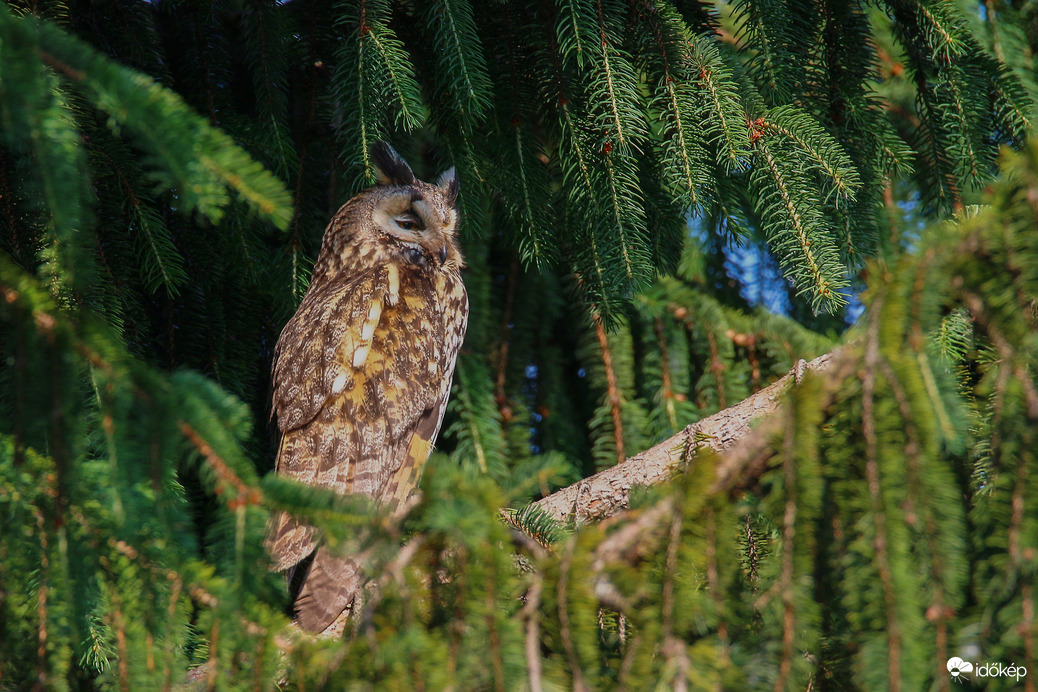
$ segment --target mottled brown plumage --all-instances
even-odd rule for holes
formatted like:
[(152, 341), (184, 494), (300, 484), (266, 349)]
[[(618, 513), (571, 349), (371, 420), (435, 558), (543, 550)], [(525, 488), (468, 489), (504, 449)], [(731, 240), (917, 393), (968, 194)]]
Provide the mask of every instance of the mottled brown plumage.
[[(275, 470), (310, 485), (372, 496), (382, 505), (394, 506), (412, 494), (439, 430), (467, 321), (468, 301), (459, 270), (464, 264), (457, 245), (456, 179), (451, 169), (434, 185), (416, 180), (408, 165), (389, 146), (379, 144), (372, 153), (380, 183), (354, 197), (338, 211), (327, 228), (308, 292), (279, 338), (275, 353), (273, 409), (282, 435)], [(273, 518), (268, 544), (277, 571), (293, 568), (314, 554), (295, 601), (297, 623), (305, 629), (320, 633), (348, 608), (361, 585), (361, 556), (336, 556), (321, 545), (312, 528), (284, 513)]]

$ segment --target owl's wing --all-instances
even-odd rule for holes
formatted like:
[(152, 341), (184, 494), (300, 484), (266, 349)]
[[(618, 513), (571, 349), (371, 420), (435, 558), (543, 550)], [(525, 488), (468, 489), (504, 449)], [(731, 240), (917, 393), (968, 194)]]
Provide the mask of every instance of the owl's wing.
[(293, 318), (285, 326), (275, 348), (273, 409), (281, 432), (286, 433), (308, 425), (325, 406), (332, 393), (339, 364), (347, 351), (352, 352), (361, 339), (366, 318), (373, 304), (381, 304), (389, 287), (386, 272), (375, 268), (362, 273), (342, 285), (326, 284), (324, 288), (308, 292)]
[[(353, 470), (350, 460), (358, 457), (361, 436), (358, 431), (367, 415), (356, 396), (343, 396), (349, 386), (351, 395), (357, 374), (363, 375), (365, 362), (358, 369), (352, 366), (357, 347), (370, 346), (374, 331), (368, 318), (374, 307), (383, 305), (392, 287), (386, 271), (375, 268), (358, 275), (348, 283), (308, 292), (296, 313), (283, 330), (275, 351), (273, 409), (281, 435), (275, 467), (277, 471), (306, 484), (347, 492), (347, 475)], [(315, 541), (312, 527), (299, 522), (288, 513), (278, 513), (272, 519), (267, 543), (275, 571), (285, 570), (297, 564), (313, 552)]]
[[(308, 296), (279, 339), (275, 376), (274, 407), (282, 433), (277, 470), (307, 484), (332, 488), (341, 493), (367, 493), (383, 503), (394, 503), (410, 494), (439, 430), (450, 385), (455, 358), (463, 337), (468, 304), (460, 287), (460, 304), (444, 305), (432, 286), (400, 296), (400, 277), (395, 266), (385, 265), (365, 272), (341, 288)], [(315, 546), (312, 529), (283, 514), (275, 517), (268, 544), (277, 570), (287, 569), (308, 556)], [(450, 310), (447, 320), (437, 310)]]
[[(301, 627), (312, 632), (325, 632), (350, 605), (363, 583), (362, 570), (367, 555), (334, 555), (324, 547), (319, 547), (295, 599), (296, 620)], [(383, 463), (396, 467), (379, 497), (381, 503), (392, 507), (406, 499), (417, 485), (438, 431), (447, 399), (443, 398), (423, 413), (416, 423), (414, 431), (403, 450), (398, 447), (388, 448)]]
[(425, 464), (432, 451), (446, 407), (447, 400), (445, 396), (434, 402), (432, 406), (425, 410), (417, 422), (413, 433), (398, 465), (391, 475), (382, 495), (383, 504), (393, 507), (406, 500), (418, 484)]

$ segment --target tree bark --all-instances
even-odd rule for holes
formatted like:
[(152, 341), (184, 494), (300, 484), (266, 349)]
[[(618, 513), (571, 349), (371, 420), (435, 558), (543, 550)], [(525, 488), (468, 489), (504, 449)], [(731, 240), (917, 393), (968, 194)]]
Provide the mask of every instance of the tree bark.
[(707, 448), (722, 454), (723, 458), (718, 468), (718, 483), (714, 490), (729, 490), (743, 481), (746, 472), (763, 463), (761, 451), (774, 428), (775, 413), (780, 409), (784, 394), (789, 387), (800, 382), (805, 373), (825, 373), (830, 382), (842, 380), (857, 361), (854, 349), (840, 347), (809, 362), (801, 360), (789, 373), (765, 388), (740, 402), (687, 427), (679, 433), (622, 463), (591, 476), (539, 500), (535, 504), (556, 520), (563, 520), (573, 515), (578, 524), (604, 519), (628, 508), (631, 487), (654, 485), (672, 478), (694, 451)]

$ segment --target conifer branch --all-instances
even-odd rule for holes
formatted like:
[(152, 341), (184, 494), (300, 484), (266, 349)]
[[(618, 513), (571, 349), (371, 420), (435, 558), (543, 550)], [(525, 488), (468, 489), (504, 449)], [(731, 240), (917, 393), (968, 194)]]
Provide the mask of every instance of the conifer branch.
[(560, 490), (533, 503), (559, 522), (573, 515), (579, 522), (600, 520), (614, 515), (626, 508), (631, 487), (654, 485), (670, 479), (680, 470), (688, 445), (695, 449), (709, 449), (724, 454), (712, 492), (725, 493), (740, 487), (761, 471), (758, 446), (768, 435), (768, 427), (758, 422), (780, 409), (783, 392), (801, 379), (806, 372), (814, 372), (824, 377), (829, 389), (838, 384), (856, 363), (849, 348), (843, 347), (796, 367), (792, 372), (744, 400), (685, 428), (681, 432), (614, 467), (607, 469)]
[(779, 668), (779, 677), (775, 684), (775, 689), (785, 689), (791, 672), (794, 653), (795, 629), (797, 621), (795, 612), (794, 565), (797, 514), (799, 498), (798, 498), (795, 460), (796, 428), (792, 410), (783, 411), (783, 424), (785, 428), (781, 452), (785, 494), (785, 505), (782, 517), (782, 560), (780, 580), (776, 584), (781, 593), (783, 623), (782, 628), (782, 656)]
[(557, 610), (560, 628), (560, 635), (568, 661), (573, 680), (574, 689), (578, 692), (587, 692), (587, 687), (584, 682), (580, 662), (577, 654), (569, 612), (571, 606), (568, 599), (568, 588), (573, 578), (571, 572), (573, 553), (575, 549), (574, 543), (570, 541), (565, 548), (560, 564), (560, 571), (558, 583), (556, 587), (557, 595)]
[(624, 146), (629, 143), (624, 133), (626, 128), (622, 122), (617, 98), (613, 72), (611, 68), (609, 58), (610, 42), (606, 32), (601, 0), (596, 0), (596, 7), (598, 19), (599, 39), (603, 73), (607, 87), (608, 102), (619, 144)]
[(416, 120), (402, 86), (403, 74), (398, 74), (398, 68), (394, 66), (392, 57), (389, 51), (389, 46), (377, 36), (371, 27), (362, 27), (362, 36), (371, 41), (376, 48), (384, 63), (393, 88), (392, 92), (399, 107), (402, 121), (409, 123)]
[(37, 25), (42, 60), (63, 75), (86, 89), (98, 107), (107, 111), (114, 122), (130, 127), (145, 146), (160, 154), (168, 169), (160, 181), (179, 189), (185, 203), (197, 207), (215, 222), (222, 218), (227, 201), (222, 185), (230, 186), (251, 206), (281, 228), (286, 228), (291, 215), (288, 193), (279, 180), (262, 168), (223, 132), (211, 126), (190, 110), (179, 96), (144, 76), (109, 60), (78, 39), (64, 34), (47, 23), (40, 21)]
[(623, 463), (625, 458), (623, 428), (621, 409), (621, 397), (613, 364), (612, 355), (605, 330), (601, 320), (595, 319), (595, 330), (605, 371), (607, 386), (607, 394), (612, 415), (614, 441), (617, 464)]
[(565, 7), (568, 13), (564, 18), (560, 18), (559, 24), (557, 28), (558, 34), (558, 39), (560, 46), (564, 46), (568, 44), (568, 37), (566, 33), (567, 28), (572, 31), (573, 43), (573, 48), (576, 53), (576, 58), (578, 66), (582, 65), (583, 57), (583, 47), (586, 41), (583, 37), (582, 24), (579, 18), (578, 6), (578, 0), (565, 0)]
[[(937, 8), (931, 9), (922, 0), (916, 0), (913, 4), (919, 18), (923, 19), (925, 24), (924, 30), (935, 55), (943, 61), (950, 61), (955, 57), (962, 55), (967, 48), (959, 38), (962, 28), (950, 23), (950, 20), (941, 13)], [(937, 3), (938, 8), (941, 3)]]
[[(263, 503), (263, 494), (259, 488), (249, 487), (227, 464), (213, 449), (209, 443), (186, 421), (179, 421), (179, 429), (205, 459), (219, 479), (234, 488), (238, 492), (236, 497), (227, 499), (228, 508), (234, 510), (241, 506), (249, 504), (257, 505)], [(222, 494), (218, 488), (216, 494)]]
[(521, 213), (530, 230), (528, 236), (533, 249), (523, 254), (532, 257), (540, 265), (544, 260), (546, 253), (542, 246), (540, 237), (542, 230), (536, 220), (536, 213), (530, 196), (531, 184), (527, 171), (527, 159), (524, 155), (524, 151), (521, 127), (517, 124), (514, 128), (515, 134), (515, 146), (522, 200)]
[(690, 204), (694, 207), (699, 203), (696, 187), (694, 183), (693, 166), (689, 152), (691, 147), (691, 142), (688, 138), (678, 102), (675, 81), (668, 74), (665, 78), (667, 93), (670, 104), (670, 112), (672, 116), (678, 141), (678, 151), (680, 155), (682, 178), (689, 195)]
[[(948, 0), (736, 0), (733, 4), (662, 0), (503, 0), (347, 0), (137, 3), (121, 14), (87, 3), (19, 3), (0, 4), (0, 364), (0, 541), (0, 685), (178, 689), (187, 668), (197, 688), (366, 686), (502, 689), (725, 686), (749, 679), (780, 688), (949, 686), (943, 663), (963, 643), (1006, 661), (1034, 658), (1036, 641), (1032, 554), (1038, 397), (1033, 338), (1038, 277), (1034, 208), (1038, 148), (1001, 158), (1007, 176), (987, 191), (1000, 145), (1022, 148), (1030, 118), (1034, 45), (1015, 8), (996, 7), (980, 22)], [(424, 178), (456, 165), (471, 322), (437, 451), (403, 525), (367, 501), (257, 472), (272, 451), (264, 422), (271, 348), (298, 298), (328, 218), (371, 172), (370, 146), (380, 138), (400, 147)], [(356, 549), (374, 590), (335, 641), (297, 638), (263, 544), (268, 512), (286, 512), (319, 531), (328, 548)], [(862, 280), (869, 285), (867, 335), (750, 396), (800, 355), (829, 350)], [(920, 232), (919, 222), (985, 196), (992, 206), (957, 224)], [(516, 511), (499, 509), (574, 480), (593, 464), (604, 471)], [(882, 265), (864, 265), (885, 222)], [(745, 305), (789, 305), (788, 317)]]
[[(905, 422), (906, 444), (904, 452), (907, 463), (907, 488), (906, 513), (910, 516), (916, 515), (920, 506), (925, 507), (925, 486), (922, 479), (925, 450), (914, 420), (914, 415), (908, 394), (887, 358), (879, 357), (878, 366), (893, 392), (902, 418)], [(938, 660), (945, 660), (947, 656), (947, 627), (951, 610), (946, 602), (945, 589), (945, 566), (942, 562), (940, 541), (941, 530), (932, 511), (923, 510), (925, 514), (923, 531), (928, 548), (929, 566), (933, 592), (931, 605), (927, 612), (928, 618), (936, 622)], [(921, 363), (920, 367), (924, 375), (930, 371), (928, 366)], [(923, 350), (918, 357), (923, 358)]]
[[(761, 192), (765, 214), (775, 213), (776, 218), (766, 225), (781, 260), (796, 283), (801, 285), (800, 291), (812, 291), (812, 303), (821, 303), (829, 307), (843, 303), (844, 299), (837, 289), (847, 284), (844, 278), (834, 273), (836, 263), (830, 257), (833, 253), (832, 242), (823, 231), (811, 227), (809, 217), (797, 205), (797, 191), (792, 188), (792, 179), (786, 176), (769, 144), (761, 136), (755, 145), (763, 157), (772, 188)], [(779, 218), (790, 224), (792, 233), (781, 228)], [(779, 204), (773, 204), (768, 198), (778, 194)], [(759, 120), (750, 125), (754, 128), (763, 127), (763, 122)], [(801, 272), (808, 277), (807, 282), (800, 277)]]
[(668, 421), (672, 429), (677, 428), (678, 424), (674, 403), (675, 395), (672, 388), (671, 379), (671, 369), (666, 338), (663, 327), (662, 319), (658, 317), (652, 321), (660, 353), (661, 365), (662, 391)]
[(451, 8), (449, 0), (445, 0), (443, 13), (447, 19), (446, 23), (458, 66), (457, 73), (461, 75), (461, 80), (465, 85), (461, 95), (462, 100), (470, 99), (475, 100), (479, 94), (474, 84), (474, 79), (466, 62), (465, 50), (463, 46), (463, 40), (459, 34), (458, 22)]
[(716, 335), (713, 330), (708, 328), (707, 330), (707, 338), (709, 346), (710, 360), (710, 371), (714, 378), (717, 390), (718, 398), (718, 405), (722, 408), (727, 408), (727, 399), (725, 391), (724, 374), (724, 364), (720, 357)]
[(792, 107), (780, 107), (772, 111), (761, 127), (765, 131), (770, 130), (790, 139), (825, 176), (827, 181), (832, 183), (838, 199), (853, 200), (855, 191), (861, 186), (861, 182), (850, 161), (837, 142), (805, 114)]
[(582, 191), (590, 200), (594, 193), (594, 186), (591, 179), (590, 166), (580, 142), (579, 128), (575, 125), (573, 118), (567, 103), (560, 103), (560, 110), (563, 117), (563, 131), (564, 138), (570, 145), (570, 149), (576, 157), (578, 175)]
[(604, 157), (604, 163), (607, 174), (612, 212), (619, 243), (624, 271), (627, 279), (633, 282), (635, 278), (635, 268), (631, 253), (632, 248), (641, 247), (642, 243), (635, 243), (628, 235), (634, 235), (637, 239), (637, 233), (633, 227), (628, 232), (627, 215), (636, 209), (631, 207), (631, 200), (622, 198), (622, 193), (618, 186), (617, 173), (611, 152), (607, 152)]
[(870, 328), (865, 340), (864, 371), (862, 378), (862, 433), (865, 443), (865, 466), (867, 486), (871, 504), (871, 517), (873, 536), (873, 544), (877, 558), (877, 567), (884, 597), (889, 654), (888, 663), (888, 678), (891, 689), (900, 690), (900, 677), (901, 639), (899, 621), (896, 611), (894, 580), (890, 563), (886, 500), (882, 495), (878, 456), (880, 452), (876, 424), (875, 402), (876, 370), (880, 359), (878, 326), (877, 321), (881, 314), (881, 300), (877, 300), (871, 313)]
[(543, 692), (542, 677), (542, 669), (540, 649), (539, 616), (539, 610), (541, 606), (541, 596), (543, 589), (543, 581), (539, 573), (536, 573), (532, 584), (525, 596), (525, 601), (521, 614), (525, 622), (525, 652), (530, 692)]
[(706, 132), (713, 132), (718, 149), (717, 154), (718, 163), (725, 172), (738, 171), (748, 165), (749, 141), (743, 124), (745, 118), (730, 71), (723, 61), (718, 48), (701, 37), (692, 39), (690, 60), (698, 76), (699, 83), (707, 90), (710, 117), (703, 118), (703, 126)]

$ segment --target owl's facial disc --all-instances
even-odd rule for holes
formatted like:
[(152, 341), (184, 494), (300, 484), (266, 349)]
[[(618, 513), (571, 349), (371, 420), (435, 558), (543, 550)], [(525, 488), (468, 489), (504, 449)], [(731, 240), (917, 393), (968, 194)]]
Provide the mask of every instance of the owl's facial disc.
[(404, 263), (424, 267), (444, 267), (450, 256), (450, 237), (457, 219), (457, 212), (452, 208), (439, 204), (438, 191), (430, 185), (422, 189), (417, 189), (413, 186), (409, 188), (400, 187), (385, 189), (386, 194), (373, 205), (372, 219), (384, 238)]

